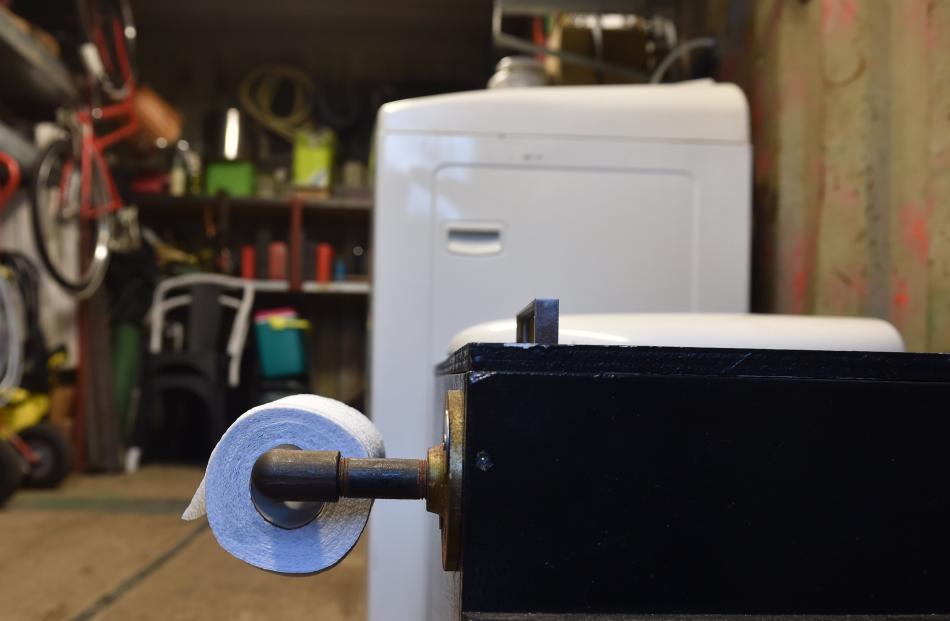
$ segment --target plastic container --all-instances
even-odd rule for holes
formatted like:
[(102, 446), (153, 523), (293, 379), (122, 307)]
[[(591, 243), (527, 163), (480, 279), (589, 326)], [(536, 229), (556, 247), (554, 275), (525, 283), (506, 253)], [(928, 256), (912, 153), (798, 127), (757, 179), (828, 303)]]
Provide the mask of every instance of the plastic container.
[(256, 266), (257, 262), (256, 257), (256, 248), (252, 245), (245, 245), (241, 247), (241, 261), (240, 272), (242, 278), (251, 280), (255, 279), (256, 273)]
[(326, 283), (331, 281), (333, 269), (332, 265), (333, 263), (334, 251), (332, 246), (327, 243), (318, 243), (316, 249), (316, 281), (322, 283)]
[(488, 88), (535, 87), (547, 85), (547, 78), (543, 64), (535, 58), (528, 56), (509, 56), (501, 59), (496, 66), (496, 71), (488, 82)]
[(276, 378), (303, 375), (306, 371), (306, 362), (304, 334), (310, 327), (308, 321), (298, 318), (295, 310), (288, 308), (261, 310), (255, 316), (255, 329), (261, 373), (265, 378)]
[(268, 251), (268, 278), (272, 280), (283, 280), (287, 278), (288, 259), (287, 254), (287, 244), (282, 241), (274, 241), (269, 244)]
[(336, 136), (331, 130), (327, 129), (319, 130), (301, 130), (296, 133), (293, 143), (293, 182), (295, 186), (328, 191), (332, 184), (333, 166), (336, 148)]
[(346, 261), (341, 257), (337, 257), (333, 263), (333, 281), (345, 281), (347, 278), (347, 268)]

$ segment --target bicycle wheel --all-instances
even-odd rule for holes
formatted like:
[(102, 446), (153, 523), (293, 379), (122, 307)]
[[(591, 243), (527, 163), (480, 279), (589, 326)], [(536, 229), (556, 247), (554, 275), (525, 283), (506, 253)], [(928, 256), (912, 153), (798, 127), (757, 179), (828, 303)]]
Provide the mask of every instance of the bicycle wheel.
[[(92, 218), (80, 216), (80, 172), (73, 162), (71, 142), (60, 140), (49, 145), (39, 159), (34, 177), (32, 204), (32, 228), (36, 249), (46, 271), (65, 290), (78, 298), (86, 298), (96, 291), (104, 279), (110, 258), (109, 243), (111, 235), (111, 214), (101, 213)], [(104, 204), (103, 197), (106, 190), (103, 172), (94, 164), (92, 191), (95, 204)]]
[(57, 487), (69, 473), (71, 465), (71, 452), (68, 439), (59, 428), (48, 422), (43, 422), (23, 430), (19, 433), (21, 439), (27, 443), (37, 458), (37, 463), (30, 464), (29, 469), (25, 476), (24, 484), (29, 487), (50, 489)]
[(85, 48), (84, 54), (90, 54), (93, 50), (98, 59), (89, 67), (105, 93), (116, 102), (126, 99), (130, 94), (135, 81), (135, 45), (137, 36), (131, 8), (127, 0), (77, 0), (76, 6), (83, 37), (86, 41), (81, 48)]
[(8, 499), (16, 492), (20, 485), (24, 476), (24, 471), (23, 460), (6, 439), (0, 439), (0, 506), (3, 506)]

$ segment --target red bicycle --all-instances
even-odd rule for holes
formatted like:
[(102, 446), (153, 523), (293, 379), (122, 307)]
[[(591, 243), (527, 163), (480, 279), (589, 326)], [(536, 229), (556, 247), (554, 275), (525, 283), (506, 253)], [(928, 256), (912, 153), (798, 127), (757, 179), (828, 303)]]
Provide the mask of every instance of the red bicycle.
[(80, 20), (88, 41), (81, 46), (80, 53), (92, 82), (92, 99), (99, 99), (102, 93), (115, 102), (104, 105), (91, 104), (60, 111), (60, 122), (65, 137), (50, 143), (39, 158), (34, 176), (32, 208), (32, 227), (38, 253), (47, 271), (62, 288), (80, 298), (88, 297), (101, 285), (108, 267), (117, 214), (124, 206), (104, 155), (105, 150), (138, 132), (138, 121), (134, 110), (135, 78), (130, 57), (134, 44), (135, 30), (127, 3), (123, 0), (79, 0), (78, 5)]
[(0, 212), (5, 207), (6, 203), (19, 187), (21, 179), (21, 172), (19, 164), (15, 158), (4, 152), (0, 152), (0, 165), (4, 170), (5, 177), (0, 184)]

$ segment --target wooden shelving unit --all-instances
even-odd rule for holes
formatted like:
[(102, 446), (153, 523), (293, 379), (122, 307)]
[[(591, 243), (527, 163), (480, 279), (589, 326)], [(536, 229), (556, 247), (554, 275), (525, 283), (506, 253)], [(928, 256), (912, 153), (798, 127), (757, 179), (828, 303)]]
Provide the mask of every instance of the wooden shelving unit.
[[(369, 281), (333, 281), (328, 283), (312, 282), (302, 282), (299, 293), (308, 294), (331, 295), (369, 295), (371, 288)], [(254, 280), (255, 291), (280, 293), (293, 291), (287, 281), (269, 280)]]
[(357, 196), (262, 198), (253, 197), (141, 195), (132, 195), (127, 203), (138, 208), (140, 223), (174, 239), (181, 247), (189, 248), (189, 243), (209, 243), (205, 237), (210, 227), (224, 237), (215, 242), (235, 252), (243, 245), (254, 243), (257, 230), (270, 230), (274, 239), (287, 243), (288, 268), (286, 280), (255, 279), (251, 281), (255, 291), (255, 309), (291, 306), (313, 325), (307, 336), (310, 363), (308, 391), (353, 403), (359, 403), (366, 387), (367, 314), (372, 285), (367, 277), (362, 275), (339, 281), (319, 282), (304, 280), (302, 259), (305, 241), (324, 241), (344, 250), (353, 244), (368, 247), (373, 203), (371, 195)]
[[(294, 198), (221, 197), (192, 195), (178, 197), (159, 194), (142, 194), (133, 196), (129, 203), (143, 210), (173, 210), (220, 206), (225, 204), (229, 207), (240, 209), (264, 209), (269, 210), (290, 209), (294, 202)], [(364, 196), (336, 196), (325, 198), (300, 197), (299, 201), (304, 210), (346, 211), (370, 213), (373, 207), (372, 195)]]

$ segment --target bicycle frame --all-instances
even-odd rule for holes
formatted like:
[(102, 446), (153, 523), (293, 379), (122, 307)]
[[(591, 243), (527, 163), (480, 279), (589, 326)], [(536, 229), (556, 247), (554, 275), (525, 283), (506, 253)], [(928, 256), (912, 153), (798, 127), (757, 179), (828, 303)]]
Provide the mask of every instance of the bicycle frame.
[[(128, 48), (126, 44), (127, 28), (126, 24), (131, 24), (131, 12), (126, 2), (123, 0), (117, 3), (121, 15), (113, 15), (111, 19), (100, 22), (93, 13), (88, 16), (89, 21), (87, 34), (89, 41), (88, 45), (94, 49), (98, 59), (87, 66), (87, 71), (98, 79), (103, 90), (114, 100), (125, 100), (131, 95), (135, 80)], [(123, 80), (123, 86), (117, 87), (110, 76), (117, 68)], [(109, 29), (113, 38), (114, 54), (109, 50), (106, 40)], [(80, 18), (82, 21), (82, 8), (84, 3), (80, 1)], [(88, 10), (94, 9), (86, 4)], [(133, 32), (135, 26), (130, 26)], [(98, 4), (92, 1), (92, 5)]]
[[(102, 153), (118, 142), (132, 136), (138, 131), (139, 126), (131, 94), (128, 99), (118, 103), (92, 109), (82, 109), (76, 112), (76, 120), (79, 126), (80, 184), (80, 201), (79, 216), (84, 219), (96, 219), (102, 215), (118, 211), (123, 205), (114, 181)], [(104, 178), (108, 194), (108, 198), (105, 204), (97, 205), (93, 198), (93, 183), (96, 168)], [(95, 121), (122, 119), (127, 119), (120, 127), (101, 136), (95, 136)], [(74, 165), (71, 160), (64, 165), (60, 191), (65, 195), (68, 182), (72, 174)]]
[[(103, 152), (115, 144), (135, 134), (140, 129), (134, 106), (135, 85), (121, 20), (115, 16), (110, 22), (116, 53), (115, 61), (124, 78), (127, 89), (118, 103), (92, 108), (82, 108), (77, 111), (75, 117), (79, 126), (80, 186), (80, 198), (79, 217), (87, 220), (118, 211), (123, 205), (109, 169), (103, 157)], [(107, 49), (103, 31), (97, 22), (92, 36), (100, 61), (108, 71), (113, 71), (113, 60)], [(105, 205), (95, 205), (93, 199), (93, 184), (96, 167), (103, 176), (108, 196)], [(122, 119), (126, 121), (118, 128), (101, 136), (95, 136), (95, 122)], [(68, 161), (64, 167), (61, 193), (67, 189), (66, 185), (73, 171), (73, 163)]]
[[(139, 127), (135, 104), (136, 86), (125, 37), (124, 20), (110, 16), (100, 19), (96, 0), (83, 12), (84, 2), (77, 3), (89, 42), (80, 45), (80, 56), (86, 70), (90, 95), (89, 103), (61, 111), (59, 120), (68, 135), (47, 145), (37, 164), (32, 186), (33, 196), (31, 203), (32, 227), (38, 253), (50, 276), (66, 291), (80, 298), (87, 297), (97, 290), (103, 279), (109, 262), (112, 236), (123, 203), (103, 152), (136, 133)], [(70, 260), (60, 232), (74, 224), (81, 224), (77, 261)], [(107, 49), (106, 41), (110, 28), (114, 39), (114, 50)], [(112, 80), (118, 72), (122, 85)], [(124, 12), (127, 6), (124, 0), (118, 4)], [(73, 273), (78, 265), (79, 274)]]
[(0, 186), (0, 211), (4, 208), (8, 200), (19, 187), (21, 178), (21, 174), (20, 167), (16, 159), (4, 152), (0, 152), (0, 164), (7, 169), (7, 181)]

